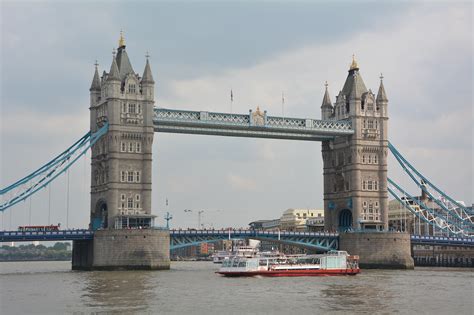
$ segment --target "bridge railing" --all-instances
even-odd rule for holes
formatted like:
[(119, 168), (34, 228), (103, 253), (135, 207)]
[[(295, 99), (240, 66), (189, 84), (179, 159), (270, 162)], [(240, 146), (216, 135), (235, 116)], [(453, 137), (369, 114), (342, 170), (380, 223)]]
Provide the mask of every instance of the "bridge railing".
[(280, 117), (272, 116), (266, 116), (266, 111), (261, 122), (254, 121), (251, 110), (248, 115), (242, 114), (223, 113), (202, 111), (177, 110), (161, 108), (154, 108), (154, 123), (182, 123), (199, 125), (203, 126), (210, 125), (217, 125), (239, 127), (262, 127), (272, 129), (299, 130), (314, 131), (324, 131), (345, 134), (353, 134), (352, 123), (348, 120), (324, 120)]

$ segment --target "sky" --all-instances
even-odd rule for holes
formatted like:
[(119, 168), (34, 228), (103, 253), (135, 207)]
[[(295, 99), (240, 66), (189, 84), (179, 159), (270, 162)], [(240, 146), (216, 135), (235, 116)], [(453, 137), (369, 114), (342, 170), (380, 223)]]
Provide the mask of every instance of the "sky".
[[(366, 86), (376, 93), (381, 72), (389, 101), (389, 139), (415, 167), (451, 196), (470, 205), (474, 201), (473, 170), (473, 5), (469, 2), (398, 2), (306, 1), (302, 2), (194, 1), (164, 2), (134, 1), (1, 1), (0, 186), (4, 187), (44, 164), (86, 133), (89, 127), (89, 91), (96, 59), (101, 73), (110, 69), (113, 48), (117, 47), (120, 30), (124, 31), (128, 53), (135, 71), (143, 74), (146, 51), (149, 55), (155, 82), (156, 106), (167, 108), (230, 112), (230, 89), (234, 95), (233, 112), (245, 113), (259, 106), (270, 114), (318, 119), (326, 80), (333, 102), (344, 82), (354, 53)], [(203, 209), (202, 222), (206, 227), (245, 227), (253, 220), (278, 218), (287, 208), (323, 208), (321, 144), (314, 142), (169, 134), (155, 134), (153, 153), (153, 214), (158, 215), (157, 224), (164, 225), (164, 216), (167, 211), (173, 215), (171, 227), (197, 227), (197, 212)], [(70, 173), (69, 228), (86, 227), (89, 221), (90, 154), (76, 162)], [(66, 176), (61, 176), (47, 189), (36, 194), (31, 201), (31, 222), (37, 224), (66, 223)], [(7, 229), (29, 223), (30, 201), (25, 201), (0, 215), (2, 228)], [(389, 162), (389, 176), (415, 194), (419, 193), (392, 158)], [(282, 91), (285, 95), (285, 107), (280, 106)]]

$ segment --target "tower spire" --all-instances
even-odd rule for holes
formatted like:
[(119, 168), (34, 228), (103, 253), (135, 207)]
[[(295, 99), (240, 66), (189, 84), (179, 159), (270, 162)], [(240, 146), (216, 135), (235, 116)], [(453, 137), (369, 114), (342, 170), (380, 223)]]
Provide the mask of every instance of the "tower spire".
[(320, 107), (324, 107), (328, 106), (332, 107), (332, 103), (330, 99), (330, 96), (328, 90), (328, 84), (326, 80), (325, 82), (325, 93), (323, 97), (322, 106)]
[(349, 70), (352, 70), (359, 69), (357, 62), (355, 59), (355, 55), (353, 53), (352, 58), (352, 62)]
[(123, 30), (121, 30), (120, 33), (120, 35), (118, 47), (121, 48), (119, 47), (124, 47), (125, 45), (125, 40), (123, 34)]
[(146, 58), (146, 63), (142, 78), (141, 82), (142, 84), (145, 83), (153, 84), (155, 83), (152, 75), (151, 68), (149, 62), (149, 58), (150, 56), (148, 52), (147, 51), (145, 56)]
[(383, 76), (381, 72), (380, 77), (380, 84), (376, 99), (376, 102), (386, 102), (388, 101), (384, 87), (383, 82)]
[(95, 64), (95, 71), (94, 75), (90, 89), (90, 91), (100, 91), (101, 88), (100, 83), (99, 75), (98, 70), (98, 63), (96, 59), (94, 66)]
[(114, 80), (120, 81), (120, 73), (117, 64), (115, 55), (114, 53), (111, 66), (107, 80), (109, 81)]

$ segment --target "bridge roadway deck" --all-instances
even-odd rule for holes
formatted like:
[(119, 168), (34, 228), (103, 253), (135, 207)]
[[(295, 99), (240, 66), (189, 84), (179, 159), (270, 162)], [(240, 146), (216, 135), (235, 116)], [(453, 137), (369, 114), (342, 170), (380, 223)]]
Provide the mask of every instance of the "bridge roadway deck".
[(320, 141), (333, 139), (338, 136), (346, 136), (354, 133), (350, 121), (346, 120), (334, 121), (336, 120), (322, 120), (267, 116), (265, 112), (252, 113), (251, 110), (248, 115), (227, 113), (176, 110), (161, 108), (155, 108), (153, 120), (154, 124), (154, 128), (155, 132), (177, 133), (209, 135), (262, 138), (285, 139), (313, 141)]
[[(250, 238), (274, 240), (285, 239), (298, 238), (303, 241), (307, 241), (308, 245), (315, 244), (322, 244), (312, 242), (311, 239), (327, 240), (338, 239), (338, 233), (310, 232), (269, 231), (247, 230), (231, 230), (170, 230), (170, 236), (172, 241), (177, 245), (181, 244), (187, 246), (193, 245), (204, 241), (208, 242), (226, 239)], [(44, 241), (56, 241), (89, 240), (93, 239), (94, 230), (80, 229), (78, 230), (46, 231), (42, 232), (10, 231), (0, 231), (0, 242), (21, 242)], [(429, 236), (411, 235), (411, 243), (418, 245), (428, 245), (474, 247), (474, 238), (454, 238)], [(180, 237), (182, 239), (181, 243), (177, 241)], [(301, 247), (305, 244), (299, 244)]]

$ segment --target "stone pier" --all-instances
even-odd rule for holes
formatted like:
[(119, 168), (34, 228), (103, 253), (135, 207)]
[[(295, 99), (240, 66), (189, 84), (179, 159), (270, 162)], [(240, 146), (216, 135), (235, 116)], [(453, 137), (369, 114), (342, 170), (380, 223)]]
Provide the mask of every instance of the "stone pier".
[(360, 268), (366, 268), (399, 269), (414, 269), (414, 262), (411, 256), (411, 246), (410, 235), (406, 233), (378, 232), (349, 232), (347, 233), (341, 233), (339, 237), (339, 249), (347, 251), (351, 255), (360, 255)]
[(148, 229), (124, 229), (120, 230), (99, 230), (95, 232), (93, 240), (87, 241), (73, 241), (72, 266), (72, 270), (161, 270), (170, 268), (169, 250), (170, 239), (168, 230)]

